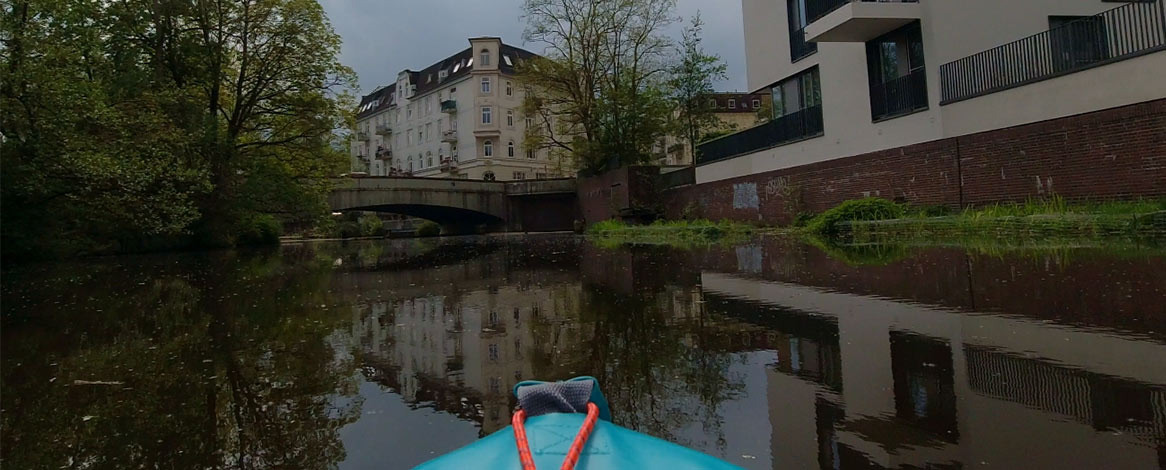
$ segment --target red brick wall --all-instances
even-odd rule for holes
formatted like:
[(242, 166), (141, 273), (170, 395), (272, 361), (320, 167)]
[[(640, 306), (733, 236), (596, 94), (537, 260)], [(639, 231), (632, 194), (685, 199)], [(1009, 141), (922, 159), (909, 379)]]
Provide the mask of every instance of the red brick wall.
[(1006, 201), (1022, 201), (1056, 194), (1071, 200), (1166, 196), (1166, 99), (1036, 123), (935, 141), (709, 183), (679, 188), (664, 194), (667, 217), (679, 217), (686, 210), (701, 217), (771, 224), (788, 222), (799, 212), (820, 212), (846, 200), (874, 196), (922, 205), (964, 206)]
[(593, 177), (579, 177), (578, 182), (578, 198), (584, 220), (589, 224), (618, 217), (621, 211), (637, 207), (654, 205), (655, 193), (654, 185), (659, 169), (655, 167), (632, 166), (619, 168)]

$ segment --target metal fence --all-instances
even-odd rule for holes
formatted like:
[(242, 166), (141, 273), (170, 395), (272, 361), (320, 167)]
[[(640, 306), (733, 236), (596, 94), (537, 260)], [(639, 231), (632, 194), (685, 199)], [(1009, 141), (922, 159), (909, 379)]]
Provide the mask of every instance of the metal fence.
[(1166, 12), (1163, 7), (1163, 0), (1134, 2), (1088, 17), (1069, 22), (1061, 26), (942, 65), (940, 71), (943, 104), (992, 93), (1160, 50), (1166, 49)]
[(754, 152), (775, 146), (779, 144), (822, 134), (823, 129), (822, 106), (818, 105), (776, 118), (764, 124), (700, 144), (697, 149), (697, 164), (703, 164)]
[(927, 108), (928, 104), (926, 78), (925, 69), (920, 68), (904, 76), (882, 83), (872, 85), (870, 90), (872, 118), (876, 120)]

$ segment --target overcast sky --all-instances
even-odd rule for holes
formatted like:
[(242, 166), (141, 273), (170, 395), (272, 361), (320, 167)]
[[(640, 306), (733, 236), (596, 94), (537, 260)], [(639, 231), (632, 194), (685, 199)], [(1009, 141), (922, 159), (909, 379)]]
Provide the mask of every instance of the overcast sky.
[[(377, 87), (394, 81), (398, 72), (404, 69), (419, 70), (468, 47), (467, 38), (479, 36), (499, 36), (504, 42), (539, 53), (536, 45), (524, 45), (522, 38), (524, 23), (520, 17), (523, 0), (321, 0), (336, 30), (343, 38), (342, 62), (356, 70), (359, 77), (360, 92), (365, 95)], [(677, 15), (687, 19), (699, 11), (704, 21), (704, 46), (706, 51), (720, 55), (728, 67), (728, 79), (714, 85), (718, 91), (745, 91), (745, 64), (740, 0), (678, 0)], [(681, 25), (677, 24), (671, 33), (678, 38)]]

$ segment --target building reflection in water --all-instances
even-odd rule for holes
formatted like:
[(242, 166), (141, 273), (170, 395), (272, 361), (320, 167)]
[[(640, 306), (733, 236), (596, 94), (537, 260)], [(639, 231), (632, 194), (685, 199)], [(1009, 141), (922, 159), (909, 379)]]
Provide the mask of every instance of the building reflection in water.
[[(574, 245), (553, 264), (515, 255), (509, 248), (425, 272), (448, 287), (408, 289), (405, 278), (376, 283), (367, 278), (406, 276), (383, 272), (350, 273), (338, 281), (373, 301), (356, 303), (350, 333), (366, 377), (420, 407), (433, 407), (479, 424), (483, 435), (506, 426), (514, 403), (509, 390), (524, 378), (557, 379), (586, 374), (601, 378), (623, 423), (692, 446), (751, 468), (958, 468), (986, 466), (1000, 468), (1145, 468), (1162, 465), (1166, 438), (1166, 345), (1151, 333), (1127, 332), (1132, 324), (1079, 316), (1050, 322), (1048, 312), (1024, 310), (1025, 301), (992, 297), (982, 302), (1003, 311), (984, 313), (974, 310), (968, 257), (955, 256), (956, 265), (937, 264), (934, 255), (898, 260), (898, 273), (879, 267), (883, 281), (852, 285), (853, 278), (873, 276), (864, 268), (822, 262), (811, 248), (780, 249), (758, 245), (692, 254), (656, 250), (621, 252)], [(1039, 277), (1042, 264), (1021, 262), (1012, 267), (1011, 280)], [(962, 299), (928, 302), (962, 281)], [(1025, 284), (1017, 282), (1015, 291), (993, 284), (993, 295), (1023, 295)], [(928, 283), (904, 296), (902, 282)], [(742, 444), (766, 435), (761, 450)], [(1152, 325), (1164, 320), (1151, 310), (1145, 322)], [(745, 403), (768, 408), (741, 412)], [(1104, 294), (1083, 292), (1084, 301)], [(1080, 283), (1078, 289), (1108, 288)], [(1140, 307), (1124, 299), (1125, 310)], [(1130, 292), (1126, 285), (1107, 287)]]

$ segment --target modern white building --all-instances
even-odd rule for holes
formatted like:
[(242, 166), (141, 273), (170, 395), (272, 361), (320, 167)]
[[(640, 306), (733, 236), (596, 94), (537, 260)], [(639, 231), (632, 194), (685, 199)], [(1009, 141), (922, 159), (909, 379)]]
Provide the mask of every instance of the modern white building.
[(1161, 0), (1119, 2), (1112, 0), (983, 0), (972, 2), (941, 0), (742, 0), (749, 89), (772, 93), (774, 120), (705, 144), (695, 173), (699, 184), (947, 138), (1003, 128), (1166, 98), (1166, 14)]
[(527, 123), (520, 110), (524, 93), (514, 76), (518, 62), (534, 57), (533, 53), (505, 44), (497, 37), (469, 38), (470, 47), (418, 71), (406, 70), (399, 72), (396, 82), (380, 88), (363, 98), (357, 112), (357, 130), (351, 150), (353, 171), (366, 171), (372, 176), (408, 175), (412, 176), (496, 180), (541, 179), (566, 175), (569, 168), (545, 150), (527, 149), (522, 145)]

